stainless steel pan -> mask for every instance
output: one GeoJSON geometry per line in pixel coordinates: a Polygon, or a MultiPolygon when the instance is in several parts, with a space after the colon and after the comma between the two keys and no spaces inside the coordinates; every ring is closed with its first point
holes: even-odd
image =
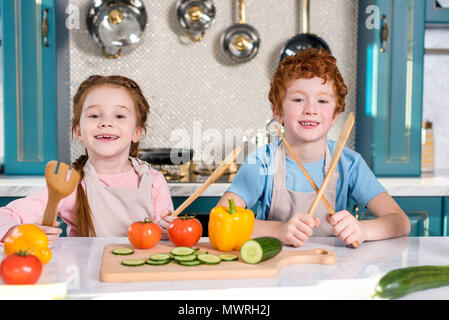
{"type": "Polygon", "coordinates": [[[93,0],[88,10],[87,19],[87,25],[90,34],[101,49],[103,54],[109,58],[119,58],[123,47],[130,46],[136,44],[140,41],[142,33],[144,32],[147,21],[147,14],[142,0],[93,0]]]}
{"type": "Polygon", "coordinates": [[[178,0],[176,7],[176,13],[178,22],[186,31],[187,36],[193,41],[197,42],[203,39],[206,30],[210,28],[214,20],[216,12],[214,4],[211,0],[178,0]]]}
{"type": "Polygon", "coordinates": [[[303,16],[302,27],[303,27],[302,31],[300,30],[301,33],[297,34],[289,40],[284,47],[281,53],[280,62],[287,56],[292,56],[297,52],[302,51],[309,48],[323,48],[330,53],[330,49],[326,42],[320,37],[314,34],[309,33],[309,0],[302,0],[302,8],[303,16]]]}
{"type": "Polygon", "coordinates": [[[229,26],[224,32],[221,39],[222,47],[225,54],[233,60],[239,62],[245,62],[251,60],[257,55],[260,45],[260,36],[257,30],[250,25],[245,23],[245,0],[239,0],[239,23],[229,26]]]}

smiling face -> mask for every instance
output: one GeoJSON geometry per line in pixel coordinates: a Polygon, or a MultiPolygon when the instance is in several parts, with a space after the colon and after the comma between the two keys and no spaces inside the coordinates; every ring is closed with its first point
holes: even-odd
{"type": "Polygon", "coordinates": [[[132,142],[136,142],[140,139],[143,129],[137,126],[136,112],[133,99],[123,87],[108,86],[95,87],[87,93],[82,109],[79,125],[75,127],[75,134],[79,141],[83,143],[88,151],[89,158],[94,159],[105,159],[115,157],[128,157],[130,148],[132,142]]]}
{"type": "Polygon", "coordinates": [[[329,80],[323,84],[323,80],[317,76],[311,79],[300,78],[292,81],[287,88],[282,105],[283,111],[282,115],[273,108],[275,120],[284,125],[286,138],[290,140],[305,143],[326,141],[327,133],[332,126],[335,125],[338,119],[338,114],[334,116],[334,112],[336,105],[333,82],[329,80]]]}

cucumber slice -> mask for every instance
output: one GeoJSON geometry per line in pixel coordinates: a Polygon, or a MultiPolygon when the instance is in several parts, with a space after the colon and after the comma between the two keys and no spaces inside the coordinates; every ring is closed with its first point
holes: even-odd
{"type": "Polygon", "coordinates": [[[145,262],[150,265],[163,265],[167,264],[172,260],[168,258],[169,259],[163,260],[152,260],[150,259],[146,261],[145,262]]]}
{"type": "Polygon", "coordinates": [[[129,255],[134,253],[134,250],[130,248],[117,248],[112,250],[112,253],[116,255],[129,255]]]}
{"type": "Polygon", "coordinates": [[[151,255],[149,259],[154,261],[169,260],[170,260],[170,255],[167,253],[158,253],[160,254],[155,254],[151,255]]]}
{"type": "Polygon", "coordinates": [[[281,252],[282,248],[282,243],[279,239],[271,237],[261,237],[252,239],[245,242],[241,248],[240,251],[241,258],[248,264],[256,264],[274,257],[281,252]]]}
{"type": "Polygon", "coordinates": [[[197,256],[193,254],[192,255],[182,256],[174,256],[174,259],[177,261],[192,261],[197,259],[197,256]]]}
{"type": "Polygon", "coordinates": [[[201,261],[197,260],[194,260],[190,261],[178,261],[179,264],[185,266],[196,266],[201,264],[201,261]]]}
{"type": "Polygon", "coordinates": [[[197,251],[201,249],[198,247],[192,247],[193,251],[194,249],[196,253],[197,251]]]}
{"type": "Polygon", "coordinates": [[[129,260],[124,260],[120,263],[123,265],[128,266],[133,266],[131,267],[137,266],[141,266],[145,264],[145,260],[139,259],[127,259],[129,260]]]}
{"type": "Polygon", "coordinates": [[[171,253],[175,256],[184,256],[193,254],[195,251],[195,250],[189,247],[175,247],[177,248],[173,248],[170,253],[171,253]]]}
{"type": "Polygon", "coordinates": [[[200,254],[198,255],[197,256],[198,260],[202,262],[203,263],[211,265],[218,264],[221,262],[221,258],[219,256],[210,254],[200,254]]]}
{"type": "Polygon", "coordinates": [[[238,256],[233,254],[219,254],[218,256],[224,261],[233,261],[238,260],[238,256]]]}
{"type": "Polygon", "coordinates": [[[204,254],[208,254],[208,251],[204,250],[201,250],[197,251],[194,253],[195,255],[204,254]]]}

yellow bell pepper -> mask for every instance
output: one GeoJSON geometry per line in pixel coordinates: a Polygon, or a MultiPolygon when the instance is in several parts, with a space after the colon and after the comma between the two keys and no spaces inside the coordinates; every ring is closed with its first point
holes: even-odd
{"type": "Polygon", "coordinates": [[[218,206],[212,209],[210,213],[208,230],[209,238],[211,245],[221,251],[226,251],[239,250],[245,241],[249,240],[252,234],[255,220],[254,214],[251,210],[240,207],[236,207],[233,199],[229,197],[229,208],[222,206],[218,206]]]}
{"type": "Polygon", "coordinates": [[[39,258],[42,264],[44,265],[50,261],[52,256],[51,250],[48,247],[48,238],[46,234],[37,226],[32,224],[25,224],[17,226],[13,231],[12,234],[7,237],[4,241],[4,250],[5,256],[11,254],[16,253],[20,251],[26,251],[30,254],[34,255],[39,258]]]}

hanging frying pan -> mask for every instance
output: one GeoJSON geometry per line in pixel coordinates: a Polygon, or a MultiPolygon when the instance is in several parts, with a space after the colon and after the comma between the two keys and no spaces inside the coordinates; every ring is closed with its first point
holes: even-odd
{"type": "Polygon", "coordinates": [[[323,48],[331,53],[330,49],[326,42],[320,37],[314,34],[309,33],[309,0],[302,0],[302,13],[303,11],[302,20],[302,25],[303,29],[301,33],[297,34],[288,41],[284,47],[281,53],[280,61],[282,61],[285,57],[294,55],[297,52],[302,51],[309,48],[323,48]]]}
{"type": "Polygon", "coordinates": [[[224,32],[221,39],[222,47],[225,54],[233,60],[239,62],[245,62],[250,60],[257,55],[260,44],[260,36],[257,30],[253,27],[245,23],[245,0],[239,0],[239,23],[229,26],[224,32]]]}
{"type": "Polygon", "coordinates": [[[197,42],[202,40],[207,29],[210,28],[214,20],[216,12],[214,4],[211,0],[178,0],[176,7],[176,11],[178,22],[186,31],[187,36],[193,41],[197,42]]]}

